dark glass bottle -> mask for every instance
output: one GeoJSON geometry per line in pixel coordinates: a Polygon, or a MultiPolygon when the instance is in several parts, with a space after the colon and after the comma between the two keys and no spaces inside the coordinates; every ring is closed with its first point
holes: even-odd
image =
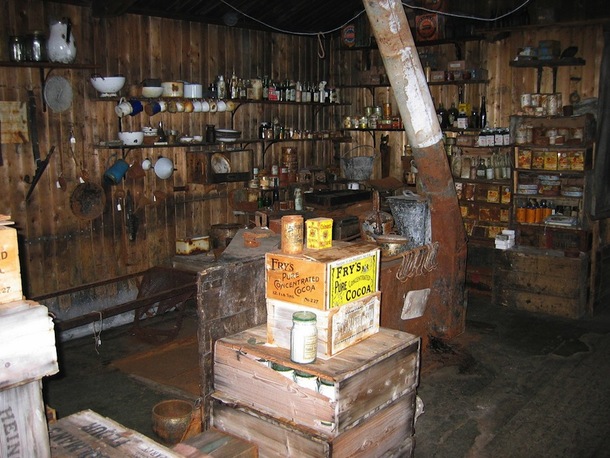
{"type": "Polygon", "coordinates": [[[448,111],[448,123],[449,127],[457,127],[457,120],[459,113],[455,105],[455,103],[452,103],[450,108],[448,111]]]}
{"type": "Polygon", "coordinates": [[[487,127],[487,122],[488,122],[487,118],[486,105],[486,100],[485,96],[482,96],[480,111],[479,116],[479,128],[483,129],[487,127]]]}
{"type": "Polygon", "coordinates": [[[449,126],[448,113],[441,102],[438,107],[437,111],[437,115],[441,129],[445,129],[449,126]]]}

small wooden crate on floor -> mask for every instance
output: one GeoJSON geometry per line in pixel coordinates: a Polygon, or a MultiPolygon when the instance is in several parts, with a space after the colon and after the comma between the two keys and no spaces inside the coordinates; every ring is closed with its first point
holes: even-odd
{"type": "Polygon", "coordinates": [[[276,418],[291,422],[329,438],[335,437],[353,427],[365,417],[383,408],[402,396],[415,390],[419,375],[419,338],[407,333],[381,328],[378,333],[327,360],[317,360],[309,365],[291,362],[289,349],[266,345],[266,326],[262,325],[216,341],[214,367],[214,385],[217,395],[239,400],[241,404],[276,418]],[[335,401],[316,391],[300,385],[260,361],[277,363],[334,383],[335,401]]]}
{"type": "Polygon", "coordinates": [[[51,449],[51,457],[55,458],[88,457],[129,458],[153,457],[160,458],[183,458],[183,456],[137,432],[127,428],[116,422],[100,415],[90,410],[84,410],[59,420],[49,426],[49,434],[51,449]]]}
{"type": "Polygon", "coordinates": [[[304,310],[316,313],[318,334],[318,342],[317,357],[327,359],[341,351],[371,336],[379,331],[380,313],[380,293],[376,293],[329,310],[321,310],[267,298],[267,342],[284,348],[290,348],[290,344],[293,313],[304,310]]]}
{"type": "Polygon", "coordinates": [[[388,406],[365,418],[352,428],[337,436],[330,438],[295,423],[259,412],[241,403],[223,397],[218,393],[213,394],[216,401],[213,405],[212,421],[215,428],[236,435],[257,445],[260,457],[265,458],[289,457],[310,458],[355,458],[386,457],[407,458],[412,457],[414,448],[413,422],[415,391],[401,397],[388,406]]]}

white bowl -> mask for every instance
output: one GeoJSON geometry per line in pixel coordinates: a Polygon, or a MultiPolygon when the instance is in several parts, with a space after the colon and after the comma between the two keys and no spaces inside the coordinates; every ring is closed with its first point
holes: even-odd
{"type": "Polygon", "coordinates": [[[119,132],[118,136],[121,141],[126,145],[141,145],[144,137],[144,133],[140,131],[134,131],[132,132],[119,132]]]}
{"type": "Polygon", "coordinates": [[[160,97],[163,93],[163,87],[146,86],[142,86],[142,96],[146,98],[156,98],[160,97]]]}
{"type": "Polygon", "coordinates": [[[100,96],[105,97],[116,96],[118,92],[122,89],[125,83],[125,77],[121,76],[111,76],[107,77],[95,76],[90,78],[90,81],[93,86],[100,94],[100,96]]]}

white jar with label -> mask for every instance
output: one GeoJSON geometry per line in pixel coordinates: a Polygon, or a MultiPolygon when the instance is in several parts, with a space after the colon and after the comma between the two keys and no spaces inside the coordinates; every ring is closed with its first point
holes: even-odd
{"type": "Polygon", "coordinates": [[[292,317],[293,323],[291,331],[291,339],[290,356],[292,361],[298,363],[305,364],[314,362],[317,354],[317,318],[315,313],[307,311],[294,312],[292,317]]]}

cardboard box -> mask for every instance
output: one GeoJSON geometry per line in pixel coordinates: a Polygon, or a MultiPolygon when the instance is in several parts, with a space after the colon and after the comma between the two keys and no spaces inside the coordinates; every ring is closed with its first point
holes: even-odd
{"type": "Polygon", "coordinates": [[[450,71],[465,71],[466,69],[466,64],[465,60],[455,60],[457,61],[452,61],[448,62],[447,66],[447,70],[450,71]]]}
{"type": "Polygon", "coordinates": [[[420,354],[420,338],[404,332],[382,328],[378,333],[359,343],[344,350],[339,357],[316,361],[309,364],[300,364],[290,361],[290,350],[266,344],[266,325],[261,325],[216,341],[214,353],[214,395],[236,400],[257,411],[278,419],[289,419],[291,423],[328,438],[337,437],[374,413],[384,409],[396,400],[414,392],[418,383],[420,354]],[[315,376],[319,379],[334,383],[334,392],[328,396],[313,389],[299,385],[293,378],[289,378],[272,368],[269,363],[274,363],[315,376]]]}
{"type": "Polygon", "coordinates": [[[332,247],[333,223],[333,218],[326,218],[320,217],[318,218],[313,218],[306,220],[305,224],[306,226],[306,247],[310,249],[324,249],[332,247]]]}
{"type": "Polygon", "coordinates": [[[334,241],[332,248],[321,250],[304,249],[301,254],[285,254],[279,251],[265,253],[266,297],[322,310],[326,310],[346,304],[374,293],[378,291],[380,251],[376,244],[363,242],[355,243],[334,241]]]}
{"type": "Polygon", "coordinates": [[[429,41],[443,39],[445,36],[445,17],[435,13],[430,14],[416,15],[416,41],[429,41]]]}
{"type": "Polygon", "coordinates": [[[318,341],[317,356],[321,358],[329,358],[342,350],[367,338],[379,331],[380,311],[380,293],[375,293],[347,304],[328,310],[320,310],[271,299],[267,299],[267,343],[290,349],[292,320],[293,313],[305,310],[315,313],[317,317],[318,341]]]}
{"type": "Polygon", "coordinates": [[[23,299],[20,265],[18,253],[18,242],[16,229],[6,226],[0,226],[0,303],[6,303],[23,299]]]}

